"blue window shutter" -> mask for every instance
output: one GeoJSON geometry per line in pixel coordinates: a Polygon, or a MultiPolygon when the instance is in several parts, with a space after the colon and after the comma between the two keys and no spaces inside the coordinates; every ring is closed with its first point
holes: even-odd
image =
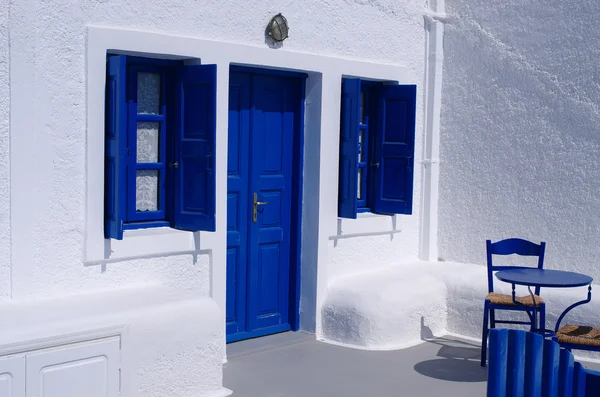
{"type": "Polygon", "coordinates": [[[376,138],[376,156],[374,176],[374,196],[372,211],[376,213],[387,214],[412,214],[414,167],[414,156],[416,109],[416,85],[391,85],[381,87],[379,101],[379,111],[376,138]]]}
{"type": "Polygon", "coordinates": [[[358,146],[359,114],[361,83],[360,79],[342,79],[341,117],[340,139],[339,180],[338,203],[338,216],[345,218],[357,218],[357,190],[358,168],[358,146]]]}
{"type": "Polygon", "coordinates": [[[174,199],[173,228],[191,231],[215,231],[215,171],[216,99],[216,65],[190,65],[181,67],[177,74],[178,78],[176,89],[176,121],[175,156],[177,163],[177,167],[171,167],[174,171],[174,199]]]}
{"type": "Polygon", "coordinates": [[[105,237],[119,240],[123,239],[123,222],[125,218],[126,204],[127,162],[126,152],[127,140],[126,56],[112,56],[107,59],[107,67],[105,125],[106,136],[105,157],[105,224],[104,229],[105,237]]]}

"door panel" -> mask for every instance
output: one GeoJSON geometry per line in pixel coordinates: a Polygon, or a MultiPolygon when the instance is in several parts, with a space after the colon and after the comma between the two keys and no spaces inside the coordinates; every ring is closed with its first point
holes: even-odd
{"type": "Polygon", "coordinates": [[[256,296],[249,296],[248,316],[250,328],[256,329],[288,324],[288,311],[290,223],[292,155],[292,145],[294,129],[293,94],[293,85],[281,77],[267,76],[254,76],[253,102],[254,106],[251,157],[251,191],[258,193],[258,200],[269,203],[260,208],[257,221],[250,225],[249,291],[256,296]]]}
{"type": "Polygon", "coordinates": [[[24,357],[14,356],[12,357],[6,357],[0,358],[0,397],[26,397],[25,382],[25,361],[24,357]]]}
{"type": "Polygon", "coordinates": [[[295,117],[299,111],[300,79],[296,78],[245,73],[231,73],[230,82],[228,200],[228,224],[227,339],[231,341],[290,329],[288,315],[290,279],[290,238],[292,195],[293,139],[296,132],[295,117]],[[253,220],[254,198],[256,192],[258,202],[256,222],[253,220]],[[243,217],[247,223],[240,222],[243,217]]]}
{"type": "Polygon", "coordinates": [[[103,397],[117,397],[119,393],[120,339],[115,337],[77,345],[31,354],[26,357],[26,389],[30,397],[70,396],[103,397]]]}
{"type": "Polygon", "coordinates": [[[228,175],[227,222],[227,281],[226,304],[226,334],[231,335],[246,331],[246,285],[247,231],[250,213],[248,187],[249,189],[249,153],[248,149],[250,140],[250,76],[243,74],[230,74],[229,103],[228,175]]]}

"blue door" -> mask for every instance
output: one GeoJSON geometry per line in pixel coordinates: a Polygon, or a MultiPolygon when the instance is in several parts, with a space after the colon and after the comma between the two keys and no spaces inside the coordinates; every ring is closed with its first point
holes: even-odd
{"type": "Polygon", "coordinates": [[[303,79],[295,77],[236,71],[230,73],[227,226],[227,276],[226,329],[228,342],[290,330],[290,279],[292,220],[292,184],[294,137],[298,130],[303,79]]]}

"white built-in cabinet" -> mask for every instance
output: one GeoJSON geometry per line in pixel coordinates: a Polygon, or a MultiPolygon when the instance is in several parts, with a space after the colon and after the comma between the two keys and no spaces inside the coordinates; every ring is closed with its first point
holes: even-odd
{"type": "Polygon", "coordinates": [[[0,397],[118,397],[120,393],[120,359],[120,337],[111,337],[31,351],[4,357],[0,357],[0,397]]]}
{"type": "Polygon", "coordinates": [[[0,357],[0,397],[26,397],[25,384],[25,361],[23,356],[13,356],[9,357],[0,357]]]}

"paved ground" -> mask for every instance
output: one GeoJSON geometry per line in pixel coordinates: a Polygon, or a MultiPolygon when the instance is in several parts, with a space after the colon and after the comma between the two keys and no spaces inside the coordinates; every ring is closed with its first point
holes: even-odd
{"type": "Polygon", "coordinates": [[[229,362],[225,365],[224,386],[234,391],[233,397],[319,397],[440,396],[485,396],[486,380],[486,370],[478,365],[479,348],[476,344],[452,338],[438,338],[414,347],[398,351],[386,352],[360,351],[317,342],[311,334],[289,332],[268,337],[230,344],[227,348],[229,362]]]}
{"type": "MultiPolygon", "coordinates": [[[[313,334],[288,332],[267,337],[234,343],[227,346],[228,360],[224,372],[224,386],[234,391],[233,397],[368,397],[415,396],[419,397],[440,396],[446,397],[485,396],[486,388],[486,369],[479,366],[479,344],[451,337],[434,339],[417,346],[399,351],[383,352],[364,351],[334,346],[316,341],[313,334]]],[[[586,367],[600,370],[600,364],[586,363],[586,367]]]]}

